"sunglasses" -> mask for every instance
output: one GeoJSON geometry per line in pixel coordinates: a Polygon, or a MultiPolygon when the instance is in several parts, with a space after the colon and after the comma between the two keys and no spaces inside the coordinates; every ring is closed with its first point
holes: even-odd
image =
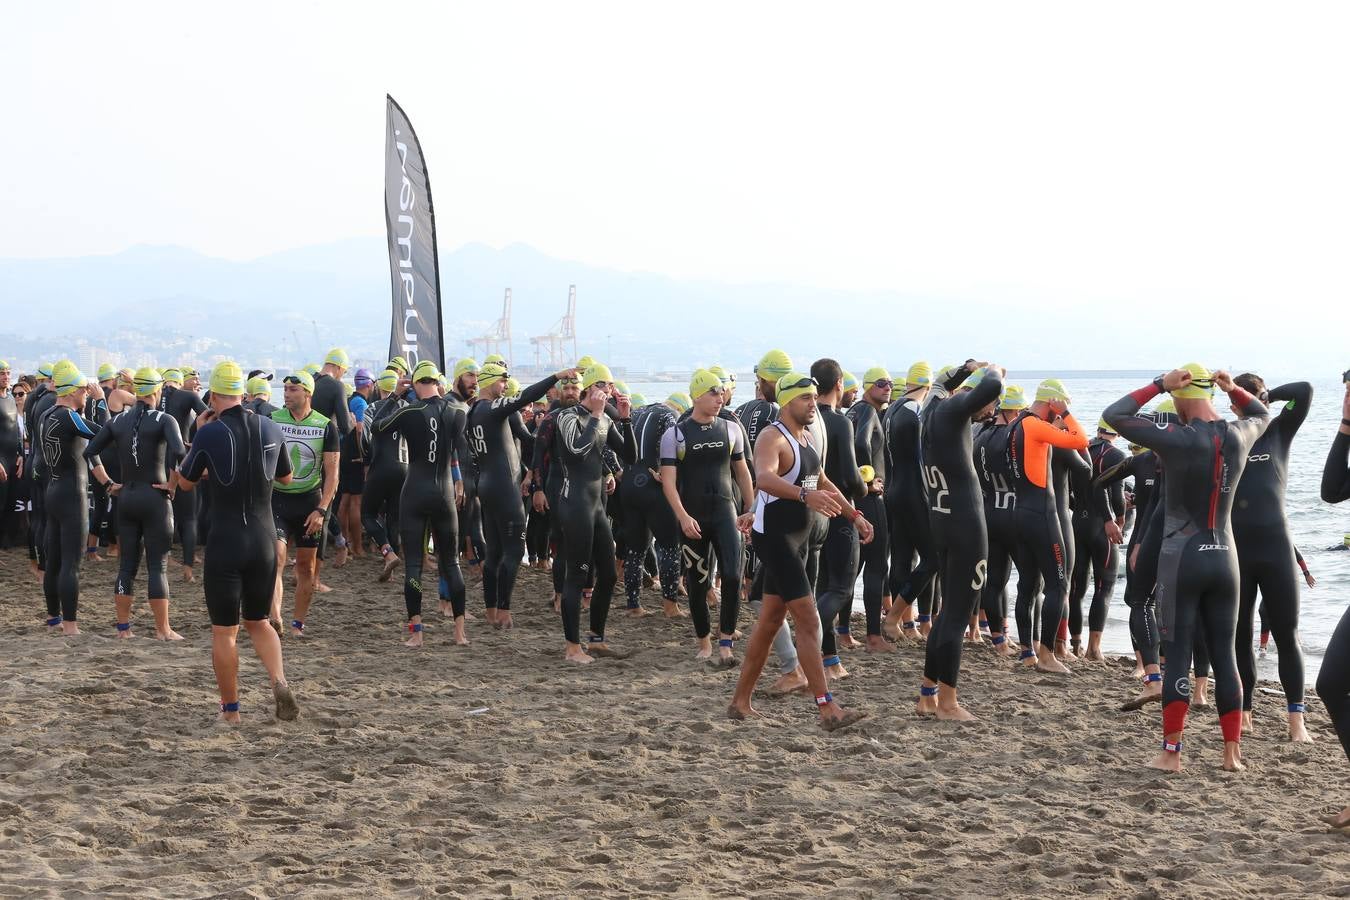
{"type": "Polygon", "coordinates": [[[891,389],[894,383],[890,380],[879,380],[872,383],[873,388],[874,387],[885,389],[891,389]]]}
{"type": "Polygon", "coordinates": [[[789,390],[805,388],[809,386],[819,387],[817,379],[810,377],[804,377],[791,384],[778,386],[780,390],[789,390]]]}
{"type": "Polygon", "coordinates": [[[304,382],[297,376],[291,375],[283,378],[283,384],[304,386],[304,382]]]}
{"type": "Polygon", "coordinates": [[[580,385],[580,379],[576,378],[562,378],[564,379],[559,379],[557,383],[560,385],[580,385]]]}
{"type": "Polygon", "coordinates": [[[27,396],[28,392],[26,390],[21,392],[14,392],[13,396],[17,399],[21,399],[27,396]]]}

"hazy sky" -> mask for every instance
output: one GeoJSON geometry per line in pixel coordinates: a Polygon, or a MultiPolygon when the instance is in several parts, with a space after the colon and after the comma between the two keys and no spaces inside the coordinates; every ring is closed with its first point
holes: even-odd
{"type": "Polygon", "coordinates": [[[1137,303],[1139,310],[1258,312],[1273,330],[1290,311],[1317,313],[1320,324],[1344,325],[1350,228],[1350,122],[1345,115],[1350,7],[1344,4],[1142,3],[836,4],[666,3],[9,4],[0,16],[0,186],[0,258],[110,253],[136,243],[173,243],[235,259],[382,230],[383,95],[391,92],[411,115],[429,159],[443,250],[468,241],[528,243],[556,257],[677,276],[1008,297],[1010,314],[1039,309],[1052,329],[1055,303],[1137,303]]]}

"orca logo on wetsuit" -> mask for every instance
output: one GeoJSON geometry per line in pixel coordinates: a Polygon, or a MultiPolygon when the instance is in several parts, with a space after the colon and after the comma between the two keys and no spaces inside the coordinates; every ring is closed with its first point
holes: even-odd
{"type": "Polygon", "coordinates": [[[695,443],[690,447],[693,450],[726,448],[726,441],[709,441],[707,442],[695,443]]]}
{"type": "Polygon", "coordinates": [[[1248,462],[1262,462],[1271,460],[1270,454],[1255,454],[1248,457],[1248,462]]]}

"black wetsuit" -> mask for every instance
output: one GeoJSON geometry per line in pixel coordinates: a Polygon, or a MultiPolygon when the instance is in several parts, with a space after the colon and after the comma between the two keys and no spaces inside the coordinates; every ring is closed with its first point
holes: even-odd
{"type": "Polygon", "coordinates": [[[1265,406],[1238,387],[1229,396],[1250,417],[1239,421],[1193,421],[1185,426],[1168,423],[1157,426],[1133,414],[1159,391],[1153,384],[1123,397],[1108,407],[1103,416],[1126,439],[1154,450],[1166,467],[1164,529],[1156,589],[1158,621],[1166,659],[1163,674],[1164,734],[1182,732],[1189,706],[1191,657],[1194,635],[1203,631],[1215,677],[1215,699],[1225,740],[1235,742],[1240,738],[1241,684],[1237,673],[1234,646],[1238,600],[1238,565],[1230,521],[1233,492],[1242,475],[1250,448],[1270,422],[1265,406]]]}
{"type": "MultiPolygon", "coordinates": [[[[751,536],[757,557],[761,564],[764,594],[778,597],[785,603],[812,596],[812,585],[807,572],[807,559],[813,520],[820,517],[799,499],[784,499],[759,491],[756,498],[755,515],[751,536]]],[[[807,491],[816,490],[821,470],[820,456],[812,442],[810,430],[803,429],[803,441],[798,441],[781,421],[774,420],[770,426],[778,429],[794,451],[794,463],[782,476],[786,481],[807,491]]]]}
{"type": "Polygon", "coordinates": [[[971,615],[977,610],[987,578],[988,541],[984,515],[982,493],[973,460],[972,418],[983,408],[995,402],[1003,389],[1001,379],[990,372],[971,390],[947,396],[945,390],[935,390],[922,411],[922,454],[932,532],[943,579],[943,608],[926,644],[924,675],[930,681],[957,687],[964,635],[971,615]]]}
{"type": "Polygon", "coordinates": [[[681,533],[685,580],[696,634],[700,639],[710,636],[711,626],[706,599],[712,583],[714,552],[721,584],[720,633],[728,639],[735,631],[738,618],[742,559],[742,542],[736,523],[739,507],[732,467],[735,462],[744,460],[744,435],[738,423],[719,417],[703,425],[690,417],[667,429],[662,437],[660,465],[674,467],[680,501],[688,515],[694,518],[700,528],[700,537],[693,539],[681,533]]]}
{"type": "MultiPolygon", "coordinates": [[[[890,542],[888,515],[883,493],[873,488],[874,483],[865,485],[865,492],[857,507],[873,528],[873,539],[859,548],[860,569],[868,636],[880,635],[883,609],[883,597],[890,594],[888,586],[890,542]]],[[[855,459],[859,467],[870,465],[883,488],[888,482],[886,437],[880,413],[869,402],[854,403],[846,414],[853,424],[855,459]]]]}
{"type": "MultiPolygon", "coordinates": [[[[842,514],[827,520],[816,583],[816,602],[821,621],[822,653],[828,667],[838,664],[836,635],[848,633],[860,554],[860,539],[856,524],[850,515],[842,514]]],[[[826,403],[817,403],[816,429],[825,436],[821,443],[824,473],[851,505],[859,504],[866,491],[856,462],[853,428],[849,418],[826,403]]],[[[879,633],[880,621],[878,608],[877,627],[879,633]]]]}
{"type": "Polygon", "coordinates": [[[561,478],[552,512],[562,539],[566,567],[562,593],[562,614],[565,639],[570,643],[580,643],[579,625],[582,593],[589,573],[594,576],[590,615],[590,642],[602,643],[610,604],[617,579],[614,541],[605,508],[603,488],[606,470],[603,448],[607,445],[625,461],[630,463],[636,459],[636,447],[630,422],[612,421],[606,412],[596,417],[579,404],[558,411],[554,436],[555,465],[561,478]]]}
{"type": "Polygon", "coordinates": [[[345,389],[341,381],[328,374],[321,373],[313,377],[314,387],[311,397],[311,407],[326,417],[335,424],[340,436],[345,436],[353,430],[354,424],[351,416],[345,389]]]}
{"type": "Polygon", "coordinates": [[[44,384],[34,389],[27,399],[24,413],[27,420],[27,433],[30,446],[27,472],[31,482],[30,489],[32,504],[30,519],[39,567],[45,572],[47,551],[46,534],[46,490],[48,479],[46,468],[41,461],[43,455],[40,442],[41,423],[48,412],[55,406],[56,393],[44,384]]]}
{"type": "MultiPolygon", "coordinates": [[[[1316,684],[1316,690],[1334,726],[1345,754],[1350,760],[1350,607],[1346,608],[1335,628],[1326,648],[1316,684]]],[[[1337,430],[1324,467],[1321,485],[1321,498],[1327,503],[1340,503],[1350,498],[1350,436],[1337,430]]]]}
{"type": "Polygon", "coordinates": [[[22,452],[22,442],[20,432],[17,404],[13,396],[11,388],[4,396],[0,396],[0,464],[7,476],[4,482],[0,482],[0,542],[8,535],[14,505],[12,496],[19,479],[17,472],[17,464],[22,452]]]}
{"type": "Polygon", "coordinates": [[[657,566],[663,599],[672,603],[677,601],[680,571],[680,535],[674,515],[655,476],[661,466],[661,441],[664,433],[676,425],[676,413],[663,403],[653,403],[633,412],[633,428],[638,456],[636,462],[625,469],[620,490],[624,516],[626,554],[624,574],[628,608],[638,608],[643,571],[643,562],[648,545],[655,539],[657,566]]]}
{"type": "MultiPolygon", "coordinates": [[[[1069,601],[1071,593],[1071,575],[1078,558],[1078,549],[1073,520],[1074,486],[1090,480],[1090,465],[1079,451],[1056,447],[1051,452],[1051,468],[1055,486],[1055,498],[1061,533],[1064,538],[1065,566],[1065,601],[1057,635],[1062,641],[1067,638],[1075,613],[1069,601]]],[[[1077,613],[1081,621],[1081,607],[1077,613]]]]}
{"type": "Polygon", "coordinates": [[[1236,642],[1237,665],[1243,686],[1243,710],[1251,710],[1256,680],[1256,661],[1253,646],[1253,618],[1259,590],[1265,611],[1265,620],[1278,648],[1278,670],[1290,712],[1303,712],[1305,675],[1303,656],[1297,632],[1299,614],[1300,574],[1285,512],[1288,458],[1293,438],[1307,417],[1313,394],[1312,386],[1305,381],[1282,385],[1269,391],[1268,400],[1272,406],[1285,401],[1284,407],[1250,449],[1247,463],[1235,492],[1232,513],[1233,536],[1237,547],[1240,581],[1236,642]]]}
{"type": "Polygon", "coordinates": [[[525,388],[515,398],[476,399],[467,415],[468,441],[478,473],[477,492],[480,503],[485,542],[483,589],[486,608],[510,609],[512,592],[524,551],[526,517],[521,492],[523,473],[513,422],[519,424],[519,411],[547,393],[557,381],[556,376],[550,376],[525,388]]]}
{"type": "Polygon", "coordinates": [[[987,580],[982,592],[981,607],[998,644],[1005,641],[1007,610],[1006,587],[1017,550],[1016,495],[1012,482],[1013,477],[1008,458],[1009,425],[996,419],[981,425],[974,437],[974,451],[976,470],[980,477],[988,539],[987,580]]]}
{"type": "MultiPolygon", "coordinates": [[[[182,550],[182,563],[187,566],[192,565],[195,558],[198,540],[197,516],[201,501],[198,490],[177,492],[173,500],[174,521],[182,550]]],[[[192,440],[191,426],[196,418],[207,406],[195,392],[167,385],[162,392],[158,409],[177,420],[184,441],[192,440]]]]}
{"type": "Polygon", "coordinates": [[[910,604],[917,603],[920,616],[931,616],[933,601],[933,583],[937,570],[937,559],[927,505],[921,442],[921,405],[914,400],[901,398],[893,402],[885,417],[889,463],[884,497],[889,517],[890,555],[889,592],[895,601],[910,604]]]}
{"type": "Polygon", "coordinates": [[[115,588],[116,595],[129,596],[133,594],[136,571],[144,548],[149,586],[148,599],[168,599],[167,558],[171,549],[173,529],[172,505],[166,492],[153,486],[167,483],[167,474],[186,452],[176,420],[142,402],[137,402],[110,420],[84,451],[87,460],[99,458],[112,478],[108,464],[114,456],[119,460],[118,476],[111,479],[121,485],[118,501],[119,570],[115,588]]]}
{"type": "Polygon", "coordinates": [[[1097,480],[1114,467],[1125,461],[1125,454],[1106,440],[1093,438],[1086,452],[1088,466],[1073,471],[1073,524],[1075,551],[1070,590],[1070,631],[1076,642],[1082,632],[1082,601],[1087,597],[1088,573],[1092,574],[1092,594],[1088,614],[1088,631],[1103,632],[1117,575],[1118,555],[1116,548],[1106,537],[1105,524],[1124,516],[1123,484],[1118,480],[1109,486],[1095,487],[1097,480]]]}
{"type": "Polygon", "coordinates": [[[1133,647],[1139,652],[1144,665],[1157,665],[1159,658],[1159,637],[1157,628],[1154,589],[1156,582],[1158,552],[1161,546],[1161,470],[1156,455],[1149,449],[1117,464],[1094,480],[1094,489],[1108,488],[1126,477],[1133,477],[1135,521],[1126,547],[1126,584],[1124,598],[1130,613],[1130,630],[1133,647]]]}
{"type": "Polygon", "coordinates": [[[43,582],[49,620],[61,618],[73,622],[77,620],[80,569],[88,531],[89,511],[87,496],[89,468],[83,455],[89,440],[97,436],[98,426],[87,421],[78,411],[59,405],[41,418],[39,437],[43,466],[47,480],[45,503],[47,516],[46,535],[46,565],[43,582]]]}
{"type": "Polygon", "coordinates": [[[271,416],[278,408],[263,397],[257,397],[242,404],[244,408],[253,412],[265,418],[271,418],[271,416]]]}
{"type": "Polygon", "coordinates": [[[392,394],[384,399],[371,404],[366,409],[364,428],[368,445],[368,466],[362,498],[361,517],[364,530],[382,551],[387,545],[393,553],[399,553],[399,499],[408,473],[408,448],[402,436],[396,431],[379,432],[375,430],[375,420],[388,405],[397,410],[407,402],[400,397],[392,394]]]}
{"type": "Polygon", "coordinates": [[[469,459],[469,449],[465,437],[465,408],[448,398],[434,396],[400,405],[388,403],[382,407],[374,423],[375,434],[398,432],[407,444],[409,466],[399,503],[400,538],[404,552],[405,579],[404,594],[408,619],[422,615],[422,573],[426,535],[430,534],[434,540],[439,573],[446,583],[455,618],[463,617],[465,610],[465,587],[458,559],[458,534],[451,468],[452,453],[462,460],[469,459]]]}
{"type": "Polygon", "coordinates": [[[276,534],[271,505],[274,480],[291,474],[291,464],[280,429],[273,421],[233,406],[198,431],[179,471],[188,481],[198,481],[206,471],[214,487],[209,512],[210,526],[204,552],[203,589],[212,626],[235,627],[241,621],[260,621],[268,618],[276,576],[276,534]]]}

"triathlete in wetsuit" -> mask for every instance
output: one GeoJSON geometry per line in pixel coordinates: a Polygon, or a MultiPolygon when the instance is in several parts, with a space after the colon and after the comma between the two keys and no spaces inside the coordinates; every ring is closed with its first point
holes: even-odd
{"type": "Polygon", "coordinates": [[[1088,438],[1068,410],[1069,396],[1058,379],[1047,379],[1038,386],[1035,402],[1010,425],[1009,458],[1016,493],[1019,546],[1017,561],[1020,574],[1038,573],[1043,581],[1045,598],[1042,613],[1039,645],[1034,648],[1027,642],[1034,639],[1029,630],[1035,595],[1034,579],[1020,576],[1016,611],[1023,649],[1022,658],[1042,672],[1064,673],[1068,671],[1053,654],[1067,595],[1068,575],[1060,517],[1051,472],[1051,453],[1054,446],[1070,450],[1086,449],[1088,438]],[[1050,423],[1062,416],[1063,429],[1050,423]]]}
{"type": "Polygon", "coordinates": [[[742,555],[742,532],[749,530],[753,491],[744,457],[744,433],[738,422],[721,417],[724,389],[722,381],[714,372],[702,368],[694,373],[689,392],[693,407],[689,417],[664,430],[660,444],[661,488],[683,537],[684,572],[699,650],[696,658],[711,660],[710,625],[707,598],[711,585],[714,552],[722,585],[718,662],[727,666],[737,663],[732,649],[739,610],[742,555]]]}
{"type": "Polygon", "coordinates": [[[39,438],[43,417],[55,406],[56,394],[52,387],[53,373],[57,364],[41,364],[38,368],[39,379],[38,384],[26,401],[24,412],[29,445],[28,450],[29,459],[25,471],[29,474],[32,505],[30,513],[30,525],[37,552],[38,571],[45,571],[47,547],[46,536],[45,496],[48,478],[45,465],[41,464],[42,452],[39,438]]]}
{"type": "MultiPolygon", "coordinates": [[[[195,390],[195,378],[185,380],[180,369],[168,369],[161,373],[165,381],[161,394],[158,409],[174,418],[178,423],[184,442],[190,442],[192,422],[207,408],[195,390]]],[[[195,581],[194,570],[198,537],[197,520],[199,500],[197,491],[184,491],[175,493],[173,501],[174,520],[182,550],[183,577],[190,582],[195,581]]]]}
{"type": "MultiPolygon", "coordinates": [[[[398,432],[407,444],[409,462],[408,473],[399,502],[400,536],[404,549],[405,582],[404,594],[411,636],[406,646],[422,646],[422,577],[425,537],[429,533],[434,540],[439,574],[447,585],[454,616],[455,642],[468,644],[464,623],[465,588],[457,553],[457,515],[451,467],[452,454],[465,461],[470,453],[465,437],[465,407],[439,395],[439,373],[431,360],[421,360],[411,376],[416,399],[402,406],[386,402],[374,422],[374,434],[398,432]]],[[[401,383],[396,393],[404,392],[401,383]]]]}
{"type": "MultiPolygon", "coordinates": [[[[476,459],[471,455],[458,460],[464,497],[458,523],[460,538],[467,543],[470,551],[466,557],[472,577],[481,578],[482,571],[481,566],[486,553],[480,501],[478,495],[478,472],[476,459]]],[[[470,405],[477,394],[477,380],[480,369],[478,364],[473,358],[463,358],[456,362],[452,372],[450,388],[447,398],[454,403],[463,405],[466,417],[470,405]]]]}
{"type": "Polygon", "coordinates": [[[566,568],[562,594],[562,614],[565,642],[565,659],[577,663],[594,662],[587,651],[604,656],[616,655],[605,642],[605,626],[617,577],[614,542],[604,504],[605,459],[601,450],[607,445],[628,464],[637,459],[627,398],[620,396],[616,404],[617,419],[612,420],[605,407],[614,379],[605,365],[589,365],[581,375],[579,403],[558,412],[554,445],[557,456],[552,463],[560,468],[561,482],[551,510],[562,540],[566,568]],[[579,627],[582,592],[589,573],[594,575],[587,650],[581,647],[579,627]]]}
{"type": "Polygon", "coordinates": [[[1016,496],[1007,452],[1011,425],[1027,405],[1021,386],[1006,384],[995,417],[977,429],[973,439],[976,472],[980,476],[988,541],[987,580],[982,590],[981,607],[996,653],[1007,656],[1014,652],[1007,640],[1007,606],[1006,587],[1017,550],[1016,496]]]}
{"type": "Polygon", "coordinates": [[[407,476],[408,454],[406,443],[397,431],[376,432],[374,422],[388,405],[400,409],[407,401],[398,389],[400,376],[396,370],[388,369],[375,381],[382,398],[366,407],[364,431],[368,438],[368,468],[362,497],[361,516],[364,530],[380,549],[384,562],[378,581],[387,582],[400,561],[399,552],[399,498],[407,476]]]}
{"type": "MultiPolygon", "coordinates": [[[[1235,490],[1232,513],[1233,536],[1236,543],[1240,577],[1236,646],[1238,671],[1242,680],[1244,730],[1251,730],[1251,713],[1256,682],[1256,661],[1253,646],[1253,619],[1259,591],[1264,606],[1266,623],[1278,647],[1278,672],[1286,697],[1290,740],[1309,741],[1304,720],[1304,662],[1297,631],[1299,614],[1300,574],[1284,508],[1289,453],[1293,438],[1307,417],[1314,390],[1308,382],[1288,383],[1267,391],[1264,381],[1254,374],[1242,374],[1234,382],[1270,407],[1283,403],[1283,409],[1251,447],[1245,468],[1235,490]]],[[[1242,417],[1245,411],[1234,405],[1233,412],[1242,417]]]]}
{"type": "Polygon", "coordinates": [[[271,420],[246,412],[239,403],[246,385],[241,368],[228,360],[217,365],[210,376],[211,410],[204,418],[189,453],[173,477],[176,489],[190,492],[208,472],[214,488],[203,568],[203,589],[212,627],[212,658],[220,696],[221,719],[235,724],[239,719],[237,632],[241,614],[254,650],[269,675],[275,700],[275,716],[281,720],[294,720],[300,712],[285,677],[279,636],[267,622],[276,574],[275,535],[271,504],[273,482],[283,483],[290,478],[290,464],[279,429],[271,420]]]}
{"type": "MultiPolygon", "coordinates": [[[[1082,452],[1056,447],[1051,450],[1051,468],[1057,513],[1060,521],[1061,534],[1064,538],[1065,564],[1065,602],[1056,637],[1055,654],[1062,659],[1071,658],[1068,642],[1070,626],[1076,613],[1081,629],[1081,608],[1075,612],[1069,602],[1071,575],[1078,556],[1073,524],[1073,506],[1076,501],[1073,494],[1073,485],[1090,482],[1090,467],[1082,452]]],[[[1072,656],[1078,655],[1075,649],[1072,656]]]]}
{"type": "Polygon", "coordinates": [[[167,563],[173,532],[170,473],[186,452],[176,420],[157,409],[163,379],[157,370],[143,367],[133,379],[139,401],[118,415],[90,442],[83,455],[92,462],[102,459],[91,474],[118,500],[119,570],[115,587],[116,627],[120,637],[131,637],[131,613],[136,572],[144,548],[148,583],[148,598],[155,620],[156,637],[162,640],[181,640],[169,625],[167,563]],[[120,480],[114,477],[107,464],[112,456],[118,457],[120,480]]]}
{"type": "Polygon", "coordinates": [[[7,535],[14,505],[11,496],[23,473],[20,463],[23,451],[18,408],[11,387],[11,371],[8,363],[0,359],[0,474],[0,536],[7,535]]]}
{"type": "Polygon", "coordinates": [[[859,503],[859,508],[873,528],[874,539],[860,548],[860,566],[863,585],[863,599],[866,616],[867,650],[874,652],[887,652],[893,650],[882,634],[883,606],[890,599],[888,561],[890,550],[889,522],[884,496],[889,474],[887,463],[886,435],[882,420],[882,412],[890,401],[893,382],[888,371],[880,366],[867,369],[863,379],[861,400],[848,407],[847,415],[853,425],[855,458],[861,470],[871,470],[872,478],[865,481],[865,494],[859,503]]]}
{"type": "MultiPolygon", "coordinates": [[[[1326,648],[1316,684],[1317,693],[1325,707],[1336,731],[1344,752],[1350,760],[1350,607],[1347,607],[1335,628],[1326,648]]],[[[1340,503],[1350,498],[1350,379],[1347,379],[1342,408],[1342,418],[1324,466],[1320,494],[1325,503],[1340,503]]],[[[1338,813],[1325,819],[1331,824],[1341,828],[1350,825],[1350,803],[1338,813]]]]}
{"type": "Polygon", "coordinates": [[[933,539],[943,579],[943,610],[927,639],[923,680],[916,709],[919,714],[960,721],[971,721],[974,717],[959,705],[957,689],[964,637],[969,620],[978,608],[987,577],[988,544],[981,489],[974,465],[971,424],[989,417],[1002,392],[1002,369],[982,363],[950,397],[945,389],[935,390],[922,411],[922,455],[933,539]]]}
{"type": "Polygon", "coordinates": [[[1216,682],[1215,698],[1225,743],[1224,768],[1234,770],[1242,768],[1239,747],[1241,724],[1241,687],[1233,651],[1238,601],[1238,566],[1229,522],[1234,490],[1242,474],[1249,449],[1270,422],[1266,408],[1222,371],[1212,374],[1197,364],[1189,364],[1116,401],[1104,412],[1105,421],[1128,440],[1154,449],[1167,469],[1164,504],[1165,523],[1156,590],[1160,631],[1166,657],[1163,675],[1163,751],[1151,765],[1179,772],[1181,740],[1192,691],[1189,678],[1193,639],[1198,629],[1205,632],[1216,682]],[[1142,405],[1165,389],[1171,392],[1182,424],[1157,427],[1134,416],[1142,405]],[[1213,386],[1223,389],[1248,418],[1232,423],[1220,419],[1209,401],[1213,386]]]}
{"type": "Polygon", "coordinates": [[[692,401],[682,394],[672,394],[665,403],[655,403],[636,409],[633,414],[633,427],[638,456],[636,462],[624,470],[621,493],[624,515],[626,554],[624,575],[627,604],[630,610],[639,609],[644,553],[654,537],[657,567],[665,614],[669,617],[681,615],[677,605],[680,574],[680,548],[679,527],[659,480],[662,436],[676,425],[677,417],[692,408],[692,401]]]}
{"type": "Polygon", "coordinates": [[[521,493],[523,474],[515,428],[521,427],[519,411],[548,392],[562,376],[573,374],[573,370],[566,370],[526,387],[515,397],[505,397],[508,375],[505,365],[487,362],[480,370],[477,383],[478,395],[471,405],[467,417],[468,441],[477,471],[477,493],[480,501],[486,549],[483,570],[483,588],[487,622],[499,628],[512,628],[511,598],[520,563],[524,555],[525,514],[521,493]]]}
{"type": "Polygon", "coordinates": [[[1117,545],[1122,541],[1121,525],[1125,514],[1123,486],[1118,479],[1109,486],[1095,487],[1096,482],[1108,471],[1126,461],[1125,454],[1112,444],[1118,435],[1102,421],[1086,452],[1088,467],[1085,471],[1075,470],[1073,486],[1074,511],[1073,526],[1076,546],[1070,593],[1070,627],[1074,656],[1079,655],[1082,620],[1082,602],[1087,596],[1089,570],[1092,576],[1092,595],[1087,616],[1089,636],[1086,650],[1081,654],[1084,659],[1102,661],[1101,643],[1110,601],[1117,577],[1118,561],[1117,545]]]}
{"type": "MultiPolygon", "coordinates": [[[[933,374],[928,362],[916,362],[908,370],[904,393],[890,404],[884,419],[889,457],[888,479],[884,496],[889,518],[890,554],[889,590],[894,603],[883,624],[884,632],[894,639],[904,636],[917,637],[917,632],[928,633],[931,623],[934,577],[938,569],[925,495],[921,442],[921,409],[932,384],[933,374]],[[915,623],[913,607],[917,604],[919,622],[915,623]]],[[[970,372],[963,370],[953,375],[944,390],[953,390],[970,372]]]]}
{"type": "Polygon", "coordinates": [[[41,421],[37,440],[42,457],[42,467],[47,479],[45,506],[47,512],[45,569],[43,583],[49,626],[60,625],[65,636],[79,634],[77,622],[80,570],[88,529],[88,467],[83,454],[89,440],[97,434],[98,426],[87,421],[80,413],[90,389],[84,376],[72,362],[64,361],[53,368],[54,405],[41,421]]]}

